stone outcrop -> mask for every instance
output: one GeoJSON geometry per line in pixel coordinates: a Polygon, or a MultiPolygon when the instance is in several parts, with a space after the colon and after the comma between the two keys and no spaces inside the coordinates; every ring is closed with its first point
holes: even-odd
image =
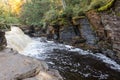
{"type": "Polygon", "coordinates": [[[99,14],[100,13],[95,12],[97,11],[91,10],[87,12],[86,15],[88,19],[92,26],[91,26],[93,30],[94,30],[96,34],[99,38],[99,40],[104,40],[106,36],[104,30],[104,26],[102,25],[101,18],[99,14]]]}
{"type": "Polygon", "coordinates": [[[106,31],[107,29],[108,34],[107,32],[108,35],[111,39],[113,46],[113,50],[117,52],[118,52],[118,56],[120,57],[120,24],[119,26],[120,22],[120,17],[115,16],[117,15],[113,15],[111,14],[112,15],[105,14],[101,16],[103,17],[102,18],[106,31]]]}
{"type": "Polygon", "coordinates": [[[119,16],[120,12],[120,0],[116,0],[116,1],[112,9],[112,13],[110,13],[110,14],[106,12],[102,13],[101,12],[102,22],[104,26],[106,31],[107,31],[107,35],[111,40],[112,44],[111,42],[113,49],[113,50],[117,52],[117,55],[120,59],[120,14],[119,16]]]}
{"type": "Polygon", "coordinates": [[[60,40],[64,41],[62,42],[67,42],[71,43],[73,37],[77,36],[76,35],[72,26],[68,26],[70,27],[66,26],[64,27],[60,30],[60,40]]]}
{"type": "Polygon", "coordinates": [[[46,35],[45,32],[46,34],[46,29],[36,25],[29,25],[31,26],[27,25],[24,25],[20,26],[19,24],[19,27],[23,30],[25,34],[29,35],[31,37],[37,37],[46,36],[46,35]]]}
{"type": "Polygon", "coordinates": [[[4,49],[5,48],[7,44],[5,36],[5,32],[1,31],[0,32],[0,50],[4,49]]]}
{"type": "Polygon", "coordinates": [[[59,74],[58,71],[47,68],[49,67],[42,61],[41,61],[28,57],[21,55],[16,52],[11,50],[12,49],[6,49],[0,52],[0,80],[63,80],[59,74]]]}

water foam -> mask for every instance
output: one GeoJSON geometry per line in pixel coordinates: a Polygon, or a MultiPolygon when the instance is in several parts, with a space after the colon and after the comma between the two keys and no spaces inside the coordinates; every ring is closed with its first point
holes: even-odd
{"type": "Polygon", "coordinates": [[[45,58],[47,58],[48,57],[46,53],[51,52],[54,50],[52,49],[67,50],[73,52],[77,52],[81,55],[91,55],[95,57],[105,63],[110,66],[110,68],[120,71],[120,65],[118,64],[113,60],[100,53],[98,53],[94,54],[89,51],[90,50],[86,51],[85,51],[79,48],[74,48],[73,46],[67,45],[56,43],[55,43],[52,41],[47,41],[47,40],[44,42],[41,41],[41,38],[34,39],[34,43],[33,41],[32,43],[27,46],[29,47],[26,47],[23,53],[25,55],[29,56],[34,57],[45,60],[45,58]]]}
{"type": "Polygon", "coordinates": [[[26,46],[33,41],[32,40],[32,39],[26,35],[24,33],[19,27],[12,26],[11,29],[11,31],[6,32],[5,36],[7,40],[7,47],[14,48],[12,49],[16,50],[20,52],[23,51],[26,46]]]}

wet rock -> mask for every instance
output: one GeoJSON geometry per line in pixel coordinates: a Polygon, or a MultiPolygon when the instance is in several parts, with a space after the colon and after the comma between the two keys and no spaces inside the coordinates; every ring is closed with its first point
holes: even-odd
{"type": "Polygon", "coordinates": [[[106,12],[102,13],[101,14],[102,22],[106,29],[107,35],[107,36],[111,42],[113,50],[118,53],[116,54],[119,58],[120,60],[120,16],[117,14],[120,14],[120,10],[119,12],[120,6],[119,7],[120,3],[120,0],[116,0],[114,5],[112,9],[111,8],[111,13],[110,14],[106,12]]]}
{"type": "Polygon", "coordinates": [[[99,40],[105,40],[106,36],[105,35],[104,29],[105,30],[101,20],[101,18],[100,14],[93,10],[91,10],[87,12],[86,15],[92,26],[92,28],[96,33],[96,34],[99,38],[99,40]]]}
{"type": "Polygon", "coordinates": [[[80,20],[81,26],[81,34],[84,39],[86,39],[86,44],[91,45],[95,45],[97,40],[97,37],[94,30],[92,28],[90,23],[87,18],[82,19],[80,20]]]}
{"type": "Polygon", "coordinates": [[[87,41],[85,39],[79,36],[77,36],[73,38],[72,41],[73,44],[85,43],[87,41]]]}
{"type": "Polygon", "coordinates": [[[60,30],[60,40],[63,40],[61,41],[71,43],[73,37],[74,38],[76,35],[72,26],[66,27],[68,26],[64,27],[64,28],[60,30]]]}
{"type": "Polygon", "coordinates": [[[112,51],[112,44],[111,44],[106,41],[99,41],[97,44],[100,50],[101,48],[102,52],[104,50],[111,49],[112,51]]]}
{"type": "Polygon", "coordinates": [[[0,50],[4,49],[5,48],[7,44],[5,36],[5,32],[1,31],[0,32],[0,50]]]}
{"type": "Polygon", "coordinates": [[[108,50],[102,51],[102,53],[111,58],[115,57],[115,53],[111,50],[107,49],[108,50]]]}
{"type": "Polygon", "coordinates": [[[47,43],[47,39],[45,37],[41,37],[40,40],[40,42],[44,42],[47,43]]]}
{"type": "Polygon", "coordinates": [[[47,39],[49,39],[49,40],[53,39],[54,32],[54,28],[52,26],[48,26],[47,31],[47,39]]]}
{"type": "Polygon", "coordinates": [[[59,40],[60,38],[59,32],[60,28],[60,25],[56,24],[58,25],[52,25],[54,29],[54,33],[53,38],[55,40],[59,40]]]}
{"type": "Polygon", "coordinates": [[[119,57],[115,54],[117,53],[112,50],[108,49],[107,50],[100,52],[102,53],[108,57],[114,60],[119,64],[120,64],[120,59],[117,58],[119,57]]]}
{"type": "Polygon", "coordinates": [[[114,11],[118,14],[116,15],[120,16],[120,0],[116,0],[115,4],[114,5],[114,11]]]}
{"type": "Polygon", "coordinates": [[[23,26],[19,26],[23,31],[23,32],[31,37],[35,37],[46,36],[46,29],[38,26],[36,25],[29,25],[31,26],[25,25],[21,25],[23,26]]]}
{"type": "Polygon", "coordinates": [[[7,49],[0,52],[0,72],[1,70],[0,75],[0,80],[62,80],[62,79],[58,72],[54,70],[49,69],[45,62],[41,61],[39,61],[35,59],[28,57],[18,54],[13,54],[11,50],[7,49]]]}

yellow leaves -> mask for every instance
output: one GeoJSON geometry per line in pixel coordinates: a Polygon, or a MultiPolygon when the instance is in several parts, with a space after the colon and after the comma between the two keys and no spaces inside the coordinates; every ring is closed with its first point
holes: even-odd
{"type": "Polygon", "coordinates": [[[23,6],[24,1],[22,0],[9,0],[8,2],[12,13],[19,14],[21,9],[22,4],[23,6]]]}
{"type": "Polygon", "coordinates": [[[9,12],[9,11],[13,13],[18,15],[19,14],[21,10],[21,6],[23,5],[26,0],[2,0],[1,4],[0,5],[2,5],[3,6],[5,11],[9,12]]]}

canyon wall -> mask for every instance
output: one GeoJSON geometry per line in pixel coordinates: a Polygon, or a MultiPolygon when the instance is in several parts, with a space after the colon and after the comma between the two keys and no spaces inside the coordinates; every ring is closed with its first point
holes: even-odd
{"type": "Polygon", "coordinates": [[[120,0],[116,0],[116,1],[110,11],[112,11],[110,13],[108,12],[101,13],[102,22],[105,28],[106,31],[107,29],[108,35],[109,36],[110,36],[112,43],[113,50],[117,52],[117,55],[120,59],[120,0]]]}

